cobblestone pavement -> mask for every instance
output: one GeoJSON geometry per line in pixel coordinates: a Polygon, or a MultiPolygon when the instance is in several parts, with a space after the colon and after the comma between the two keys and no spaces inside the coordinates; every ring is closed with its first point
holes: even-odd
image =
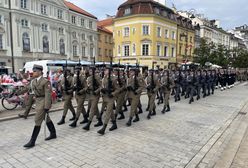
{"type": "MultiPolygon", "coordinates": [[[[25,150],[22,146],[29,141],[34,124],[32,116],[26,120],[20,119],[2,122],[0,124],[0,167],[39,167],[43,168],[52,167],[90,167],[109,168],[122,167],[124,168],[133,167],[137,168],[142,167],[146,168],[169,167],[177,168],[187,166],[192,159],[215,134],[234,113],[237,113],[248,100],[248,88],[242,84],[232,89],[221,92],[217,91],[215,95],[202,99],[190,105],[188,103],[188,99],[176,103],[172,101],[171,106],[172,112],[164,114],[159,113],[163,109],[161,104],[157,109],[157,115],[148,121],[146,118],[147,113],[141,115],[141,121],[134,124],[130,127],[125,126],[126,121],[118,121],[118,130],[111,132],[107,130],[105,136],[100,136],[96,133],[99,128],[95,128],[92,126],[90,132],[85,132],[80,124],[76,129],[69,128],[69,124],[68,120],[71,116],[69,111],[65,126],[56,126],[58,137],[56,140],[52,140],[48,142],[44,141],[44,132],[42,128],[35,147],[31,149],[25,150]]],[[[58,113],[51,113],[52,120],[56,123],[60,119],[62,111],[58,113]]],[[[146,96],[142,96],[143,109],[145,109],[147,104],[147,100],[146,96]]]]}

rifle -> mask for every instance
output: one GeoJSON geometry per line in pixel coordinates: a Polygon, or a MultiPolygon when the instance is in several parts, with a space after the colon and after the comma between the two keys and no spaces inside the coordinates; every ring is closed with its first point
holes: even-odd
{"type": "Polygon", "coordinates": [[[170,84],[169,75],[169,71],[167,70],[166,74],[167,72],[167,82],[166,86],[169,91],[170,89],[170,84]]]}
{"type": "Polygon", "coordinates": [[[68,92],[69,88],[68,87],[69,83],[67,79],[67,61],[66,59],[66,64],[64,70],[64,88],[65,92],[68,92]]]}
{"type": "Polygon", "coordinates": [[[139,67],[139,65],[140,64],[136,63],[136,67],[134,79],[134,91],[136,91],[139,87],[138,80],[137,79],[139,67]]]}
{"type": "MultiPolygon", "coordinates": [[[[120,78],[120,70],[118,68],[117,74],[117,78],[119,86],[122,87],[123,86],[122,82],[120,78]]],[[[119,67],[120,69],[120,59],[118,65],[119,67]]]]}
{"type": "Polygon", "coordinates": [[[109,97],[112,97],[110,96],[113,90],[113,86],[111,78],[112,66],[112,56],[111,58],[110,67],[108,73],[108,89],[107,87],[109,97]]]}
{"type": "Polygon", "coordinates": [[[155,87],[154,76],[154,62],[152,62],[152,71],[151,78],[151,82],[149,86],[147,88],[148,91],[153,91],[155,87]]]}
{"type": "Polygon", "coordinates": [[[96,82],[95,73],[95,58],[94,56],[93,63],[94,67],[92,69],[92,80],[93,88],[93,92],[94,92],[98,89],[99,85],[97,81],[96,82]]]}
{"type": "MultiPolygon", "coordinates": [[[[78,92],[83,88],[82,84],[80,80],[80,68],[78,68],[77,72],[77,76],[76,89],[77,93],[78,92]]],[[[81,67],[80,60],[79,58],[79,61],[78,66],[81,67]]]]}

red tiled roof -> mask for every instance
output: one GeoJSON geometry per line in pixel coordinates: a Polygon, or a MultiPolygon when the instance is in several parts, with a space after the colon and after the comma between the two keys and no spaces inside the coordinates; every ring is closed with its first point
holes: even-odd
{"type": "Polygon", "coordinates": [[[67,1],[64,1],[65,5],[71,10],[78,13],[88,16],[92,18],[97,19],[97,17],[91,14],[84,10],[72,3],[67,1]]]}
{"type": "Polygon", "coordinates": [[[113,18],[107,18],[109,19],[102,20],[97,23],[98,26],[103,26],[104,27],[108,26],[113,25],[113,18]]]}
{"type": "Polygon", "coordinates": [[[113,34],[113,32],[101,26],[97,26],[98,29],[107,33],[112,34],[113,34]]]}

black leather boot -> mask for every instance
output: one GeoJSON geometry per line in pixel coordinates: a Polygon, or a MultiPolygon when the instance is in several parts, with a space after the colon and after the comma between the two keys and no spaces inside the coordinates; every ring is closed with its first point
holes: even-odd
{"type": "Polygon", "coordinates": [[[139,112],[138,110],[138,114],[144,113],[143,112],[142,107],[140,106],[138,106],[139,112]]]}
{"type": "Polygon", "coordinates": [[[98,131],[96,132],[102,135],[106,134],[105,133],[105,129],[106,131],[107,124],[104,124],[102,128],[98,131]]]}
{"type": "Polygon", "coordinates": [[[133,122],[138,122],[139,120],[139,115],[137,114],[135,114],[135,120],[134,118],[133,122]]]}
{"type": "Polygon", "coordinates": [[[100,117],[99,116],[97,124],[94,125],[94,127],[98,127],[103,125],[102,118],[100,117]]]}
{"type": "Polygon", "coordinates": [[[161,112],[163,115],[165,113],[166,107],[167,106],[164,106],[162,111],[161,112]]]}
{"type": "Polygon", "coordinates": [[[156,115],[156,111],[154,107],[152,114],[151,112],[151,116],[152,116],[156,115]]]}
{"type": "Polygon", "coordinates": [[[88,121],[88,117],[87,114],[83,116],[84,118],[84,120],[79,123],[81,124],[88,123],[89,119],[88,121]]]}
{"type": "Polygon", "coordinates": [[[77,125],[78,118],[77,118],[68,126],[75,128],[77,125]]]}
{"type": "Polygon", "coordinates": [[[119,113],[120,115],[121,116],[117,119],[120,120],[125,119],[125,117],[123,113],[124,112],[119,113]]]}
{"type": "Polygon", "coordinates": [[[126,124],[127,126],[131,126],[132,124],[132,118],[131,116],[126,124]]]}
{"type": "Polygon", "coordinates": [[[35,126],[33,130],[33,131],[30,141],[26,144],[23,146],[26,148],[30,148],[35,146],[35,143],[37,138],[40,131],[41,126],[40,128],[40,126],[35,126]]]}
{"type": "Polygon", "coordinates": [[[124,109],[123,112],[129,111],[128,110],[127,105],[125,104],[123,105],[124,109]]]}
{"type": "Polygon", "coordinates": [[[87,131],[90,130],[91,121],[89,120],[87,124],[82,128],[87,131]]]}
{"type": "Polygon", "coordinates": [[[171,106],[167,105],[167,110],[164,112],[169,112],[170,111],[170,107],[171,106]]]}
{"type": "Polygon", "coordinates": [[[57,138],[56,133],[56,132],[53,122],[51,121],[52,122],[48,122],[47,125],[48,129],[50,132],[50,136],[45,139],[47,142],[47,140],[56,139],[57,138]]]}
{"type": "Polygon", "coordinates": [[[56,124],[61,125],[65,123],[65,116],[62,116],[61,120],[56,124]]]}
{"type": "Polygon", "coordinates": [[[117,129],[117,127],[116,120],[112,121],[113,126],[112,124],[111,128],[109,128],[109,131],[113,131],[113,130],[117,129]]]}
{"type": "Polygon", "coordinates": [[[151,113],[150,110],[147,116],[148,121],[150,118],[151,120],[151,113]]]}
{"type": "Polygon", "coordinates": [[[69,118],[69,121],[72,121],[76,119],[76,115],[77,114],[73,113],[72,112],[73,116],[70,120],[69,118]]]}

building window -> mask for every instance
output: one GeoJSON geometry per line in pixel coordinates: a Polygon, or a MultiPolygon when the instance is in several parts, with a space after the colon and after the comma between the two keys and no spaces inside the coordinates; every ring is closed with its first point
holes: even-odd
{"type": "Polygon", "coordinates": [[[77,33],[76,32],[72,32],[72,36],[73,38],[77,38],[77,33]]]}
{"type": "Polygon", "coordinates": [[[82,46],[82,56],[85,57],[86,55],[86,47],[84,46],[82,46]]]}
{"type": "Polygon", "coordinates": [[[91,34],[89,37],[89,41],[92,42],[93,42],[93,36],[91,34]]]}
{"type": "Polygon", "coordinates": [[[49,37],[45,36],[43,38],[43,52],[45,53],[49,53],[49,43],[48,38],[49,37]]]}
{"type": "Polygon", "coordinates": [[[124,30],[124,36],[127,37],[129,36],[129,27],[125,27],[124,30]]]}
{"type": "Polygon", "coordinates": [[[161,27],[157,27],[157,37],[161,37],[161,27]]]}
{"type": "Polygon", "coordinates": [[[59,9],[58,8],[57,15],[58,19],[63,19],[63,11],[59,9]]]}
{"type": "Polygon", "coordinates": [[[91,47],[90,50],[90,57],[93,57],[94,55],[94,48],[91,47]]]}
{"type": "Polygon", "coordinates": [[[59,45],[60,47],[60,53],[61,55],[65,55],[65,44],[63,39],[60,39],[59,45]]]}
{"type": "Polygon", "coordinates": [[[129,56],[130,55],[129,52],[130,52],[129,45],[124,45],[124,56],[129,56]]]}
{"type": "Polygon", "coordinates": [[[142,28],[143,35],[149,35],[149,25],[143,25],[142,28]]]}
{"type": "Polygon", "coordinates": [[[172,39],[175,40],[176,39],[176,35],[174,31],[172,31],[172,39]]]}
{"type": "Polygon", "coordinates": [[[48,25],[46,24],[42,24],[42,31],[48,31],[48,25]]]}
{"type": "Polygon", "coordinates": [[[161,56],[161,45],[158,44],[157,47],[157,56],[161,56]]]}
{"type": "Polygon", "coordinates": [[[105,50],[105,56],[108,56],[107,52],[109,51],[106,49],[105,50]]]}
{"type": "Polygon", "coordinates": [[[107,39],[108,41],[107,36],[107,35],[105,35],[105,43],[107,43],[107,39]]]}
{"type": "Polygon", "coordinates": [[[2,21],[2,16],[0,14],[0,24],[4,23],[2,21]]]}
{"type": "Polygon", "coordinates": [[[82,17],[81,19],[81,26],[84,27],[85,25],[85,21],[82,17]]]}
{"type": "Polygon", "coordinates": [[[30,50],[30,39],[28,33],[23,33],[23,37],[22,35],[23,41],[23,51],[29,52],[30,50]]]}
{"type": "Polygon", "coordinates": [[[160,14],[160,10],[158,8],[154,8],[155,14],[160,14]]]}
{"type": "Polygon", "coordinates": [[[46,15],[47,15],[47,6],[43,4],[41,4],[41,14],[46,15]]]}
{"type": "Polygon", "coordinates": [[[167,57],[168,55],[168,47],[166,46],[164,46],[164,56],[167,57]]]}
{"type": "Polygon", "coordinates": [[[179,49],[179,55],[183,54],[182,53],[182,46],[180,44],[179,49]]]}
{"type": "Polygon", "coordinates": [[[0,34],[0,50],[4,49],[3,48],[3,36],[4,35],[0,34]]]}
{"type": "Polygon", "coordinates": [[[71,17],[72,21],[71,19],[72,23],[72,24],[76,24],[76,17],[74,16],[71,17]]]}
{"type": "Polygon", "coordinates": [[[112,54],[112,50],[109,50],[109,55],[111,58],[112,54]]]}
{"type": "Polygon", "coordinates": [[[121,48],[119,44],[118,46],[118,53],[120,56],[121,52],[121,48]]]}
{"type": "Polygon", "coordinates": [[[99,56],[103,55],[101,53],[101,48],[98,48],[98,52],[99,56]]]}
{"type": "Polygon", "coordinates": [[[124,15],[128,15],[131,14],[131,9],[130,8],[126,8],[124,12],[124,15]]]}
{"type": "Polygon", "coordinates": [[[22,27],[28,27],[28,21],[24,19],[21,20],[22,27]]]}
{"type": "Polygon", "coordinates": [[[142,55],[144,56],[148,56],[149,54],[149,44],[143,44],[142,47],[142,55]]]}
{"type": "Polygon", "coordinates": [[[174,57],[175,57],[175,48],[173,46],[171,49],[171,56],[174,57]]]}
{"type": "Polygon", "coordinates": [[[112,42],[112,38],[113,37],[109,36],[109,41],[110,45],[112,42]]]}
{"type": "Polygon", "coordinates": [[[62,35],[64,34],[64,28],[59,28],[59,34],[62,35]]]}
{"type": "Polygon", "coordinates": [[[165,29],[165,38],[169,38],[169,30],[167,29],[165,29]]]}
{"type": "Polygon", "coordinates": [[[93,22],[91,21],[89,21],[89,28],[92,29],[93,29],[93,22]]]}
{"type": "Polygon", "coordinates": [[[77,45],[73,45],[73,56],[77,56],[77,45]]]}
{"type": "Polygon", "coordinates": [[[136,31],[136,28],[133,28],[132,31],[134,35],[136,31]]]}
{"type": "Polygon", "coordinates": [[[192,36],[190,36],[190,43],[192,43],[192,36]]]}
{"type": "Polygon", "coordinates": [[[21,0],[21,8],[26,9],[27,9],[27,0],[21,0]]]}
{"type": "Polygon", "coordinates": [[[136,54],[136,45],[134,43],[132,46],[132,53],[135,54],[136,54]]]}
{"type": "Polygon", "coordinates": [[[82,36],[82,40],[85,40],[85,34],[83,32],[82,36]]]}

